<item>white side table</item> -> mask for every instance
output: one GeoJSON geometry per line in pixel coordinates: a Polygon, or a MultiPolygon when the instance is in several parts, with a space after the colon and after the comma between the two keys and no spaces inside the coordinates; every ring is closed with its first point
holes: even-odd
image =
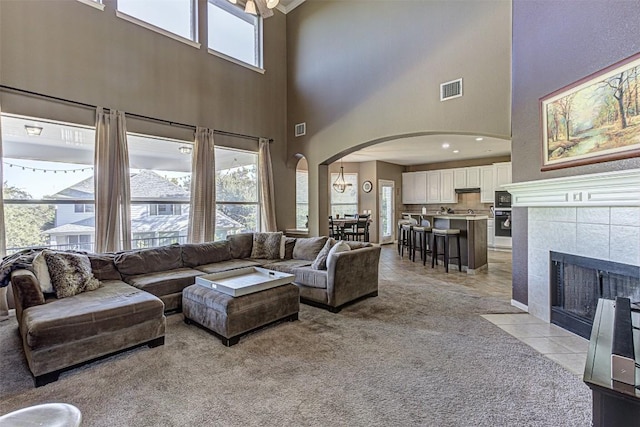
{"type": "Polygon", "coordinates": [[[80,426],[82,418],[81,413],[78,408],[72,405],[63,403],[48,403],[24,408],[7,414],[0,417],[0,427],[33,427],[37,426],[56,427],[76,427],[80,426]]]}

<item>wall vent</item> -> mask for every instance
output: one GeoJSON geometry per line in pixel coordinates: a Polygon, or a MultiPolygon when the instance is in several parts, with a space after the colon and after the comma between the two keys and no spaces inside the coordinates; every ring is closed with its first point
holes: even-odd
{"type": "Polygon", "coordinates": [[[295,137],[299,137],[305,135],[306,133],[306,122],[304,122],[295,125],[295,137]]]}
{"type": "Polygon", "coordinates": [[[462,95],[462,78],[459,79],[443,83],[440,86],[440,100],[443,101],[463,96],[462,95]]]}

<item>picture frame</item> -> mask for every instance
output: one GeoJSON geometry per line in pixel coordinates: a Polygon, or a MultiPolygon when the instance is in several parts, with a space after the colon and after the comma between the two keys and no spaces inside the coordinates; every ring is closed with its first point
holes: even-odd
{"type": "Polygon", "coordinates": [[[364,181],[362,185],[362,190],[366,193],[368,193],[372,191],[373,186],[371,181],[367,180],[368,181],[364,181]]]}
{"type": "Polygon", "coordinates": [[[585,165],[640,156],[640,52],[560,89],[540,99],[540,106],[542,145],[542,171],[585,165]]]}

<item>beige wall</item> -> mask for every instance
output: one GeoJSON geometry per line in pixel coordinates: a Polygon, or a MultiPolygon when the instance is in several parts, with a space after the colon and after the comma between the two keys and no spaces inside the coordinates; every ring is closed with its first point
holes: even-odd
{"type": "MultiPolygon", "coordinates": [[[[276,203],[279,229],[295,222],[295,192],[286,184],[295,180],[295,168],[287,168],[285,123],[286,99],[286,29],[285,16],[279,12],[264,22],[264,75],[206,53],[206,0],[198,0],[201,48],[195,48],[116,17],[113,0],[105,0],[106,7],[103,12],[74,0],[31,0],[27,1],[0,1],[0,84],[85,103],[107,107],[150,117],[245,134],[273,138],[271,152],[276,183],[276,203]]],[[[95,111],[2,92],[0,99],[3,111],[7,112],[93,125],[95,111]]],[[[193,140],[193,131],[130,119],[128,123],[128,130],[193,140]]],[[[257,150],[257,142],[231,138],[218,137],[215,143],[239,148],[257,150]]]]}
{"type": "Polygon", "coordinates": [[[510,90],[511,6],[509,1],[389,1],[361,2],[331,1],[307,1],[287,15],[287,41],[288,73],[287,112],[288,156],[302,153],[307,157],[310,167],[310,234],[320,231],[317,214],[326,210],[323,204],[323,183],[318,179],[319,167],[363,146],[408,133],[465,133],[510,138],[510,90]],[[439,102],[439,84],[460,77],[464,78],[464,96],[447,102],[439,102]],[[307,135],[297,138],[293,134],[294,123],[307,122],[307,135]]]}

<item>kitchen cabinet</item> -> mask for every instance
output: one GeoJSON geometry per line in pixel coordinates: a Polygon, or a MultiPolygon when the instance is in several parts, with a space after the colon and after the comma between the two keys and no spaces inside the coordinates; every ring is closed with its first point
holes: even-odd
{"type": "Polygon", "coordinates": [[[440,203],[457,203],[457,195],[454,188],[454,170],[450,169],[438,171],[440,172],[440,203]]]}
{"type": "Polygon", "coordinates": [[[440,171],[428,171],[427,174],[427,203],[440,203],[440,171]]]}
{"type": "Polygon", "coordinates": [[[480,167],[467,167],[465,168],[459,168],[453,169],[454,179],[454,189],[471,188],[480,188],[480,167]]]}
{"type": "Polygon", "coordinates": [[[492,165],[490,166],[484,166],[480,167],[480,184],[481,194],[480,198],[482,203],[494,203],[494,166],[492,165]]]}
{"type": "Polygon", "coordinates": [[[491,248],[493,248],[495,244],[495,229],[494,218],[489,218],[487,221],[487,246],[491,248]]]}
{"type": "Polygon", "coordinates": [[[402,174],[402,204],[423,204],[427,203],[427,172],[408,172],[402,174]]]}
{"type": "Polygon", "coordinates": [[[501,186],[505,184],[510,184],[512,181],[512,173],[511,162],[507,162],[503,163],[494,163],[494,191],[501,190],[501,186]]]}

